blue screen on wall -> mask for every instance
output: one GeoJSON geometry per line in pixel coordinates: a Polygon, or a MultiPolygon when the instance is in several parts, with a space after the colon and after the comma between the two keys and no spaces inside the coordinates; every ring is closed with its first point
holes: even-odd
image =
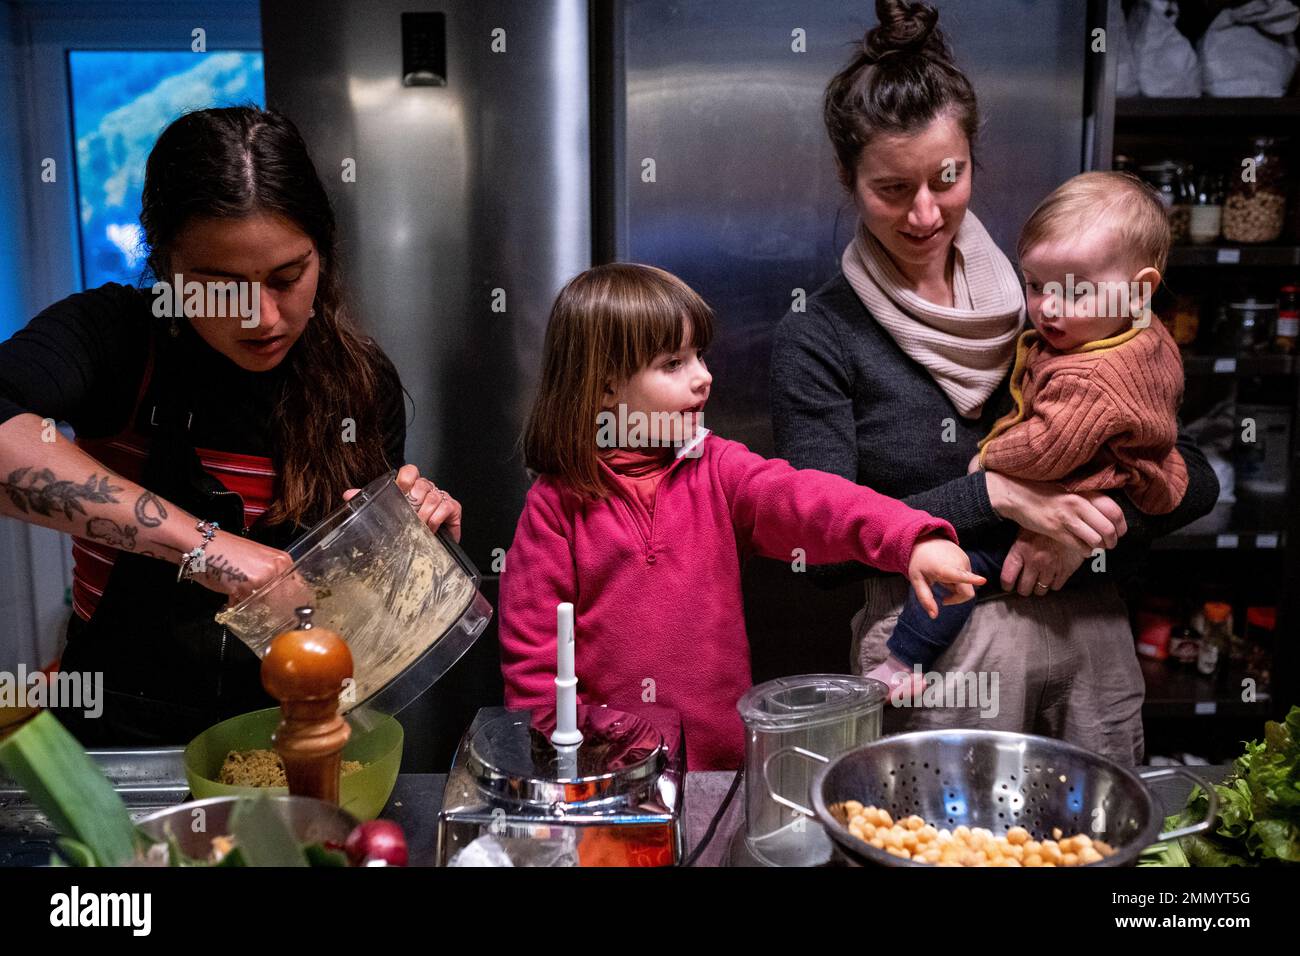
{"type": "Polygon", "coordinates": [[[82,279],[84,289],[112,281],[135,285],[141,279],[145,263],[138,218],[146,158],[160,132],[176,117],[192,109],[245,104],[264,105],[263,57],[260,52],[69,51],[68,62],[76,161],[82,279]]]}

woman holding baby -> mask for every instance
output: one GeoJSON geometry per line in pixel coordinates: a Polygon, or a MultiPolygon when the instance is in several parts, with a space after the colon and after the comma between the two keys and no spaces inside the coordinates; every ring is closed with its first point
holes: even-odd
{"type": "Polygon", "coordinates": [[[1038,733],[1065,739],[1128,765],[1141,761],[1143,680],[1114,574],[1123,554],[1208,512],[1218,496],[1217,479],[1192,441],[1178,434],[1175,415],[1183,386],[1177,348],[1145,310],[1150,296],[1124,303],[1133,316],[1103,316],[1093,302],[1047,294],[1066,278],[1159,284],[1169,230],[1137,183],[1094,173],[1057,191],[1034,215],[1019,250],[1031,300],[1012,265],[969,209],[978,118],[976,96],[936,27],[937,13],[926,4],[877,0],[878,26],[867,34],[860,52],[827,86],[824,114],[841,181],[853,199],[861,225],[842,256],[842,271],[808,299],[806,312],[788,314],[778,328],[772,361],[772,397],[777,453],[797,467],[824,470],[863,484],[951,522],[968,553],[987,557],[991,585],[974,604],[946,607],[934,635],[905,607],[906,581],[880,575],[866,577],[866,602],[852,624],[854,670],[903,682],[902,669],[980,675],[996,699],[967,699],[962,706],[888,708],[886,730],[974,727],[1038,733]],[[1114,561],[1097,559],[1122,543],[1114,561]]]}

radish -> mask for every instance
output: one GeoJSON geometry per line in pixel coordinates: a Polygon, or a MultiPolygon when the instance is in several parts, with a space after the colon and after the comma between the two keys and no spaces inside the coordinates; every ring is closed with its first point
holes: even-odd
{"type": "Polygon", "coordinates": [[[408,849],[402,829],[395,822],[384,820],[373,820],[361,824],[353,830],[346,841],[344,849],[352,865],[357,866],[377,865],[406,866],[408,861],[408,849]]]}

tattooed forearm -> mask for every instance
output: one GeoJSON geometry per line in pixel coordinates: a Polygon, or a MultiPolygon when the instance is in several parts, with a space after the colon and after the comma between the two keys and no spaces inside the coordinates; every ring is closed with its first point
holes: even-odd
{"type": "Polygon", "coordinates": [[[120,525],[110,519],[101,517],[89,518],[86,527],[87,537],[91,540],[101,541],[113,547],[129,551],[134,551],[136,547],[136,538],[137,528],[129,524],[120,525]]]}
{"type": "Polygon", "coordinates": [[[76,514],[87,514],[81,502],[115,503],[120,500],[114,495],[123,489],[111,484],[109,476],[99,477],[94,473],[82,483],[58,479],[50,469],[46,468],[33,472],[31,465],[12,470],[5,481],[0,481],[0,486],[19,511],[49,517],[61,512],[66,519],[73,520],[76,514]]]}
{"type": "Polygon", "coordinates": [[[237,583],[248,582],[248,575],[229,562],[225,557],[219,555],[205,561],[204,572],[218,582],[224,579],[237,583]]]}
{"type": "Polygon", "coordinates": [[[146,489],[137,499],[134,508],[136,519],[141,526],[151,528],[158,527],[168,517],[168,513],[161,499],[146,489]]]}

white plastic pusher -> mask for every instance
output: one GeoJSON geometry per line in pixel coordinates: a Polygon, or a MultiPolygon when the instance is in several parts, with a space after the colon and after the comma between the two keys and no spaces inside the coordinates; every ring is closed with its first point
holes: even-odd
{"type": "Polygon", "coordinates": [[[572,603],[564,602],[557,605],[557,675],[555,679],[557,716],[556,729],[549,740],[558,747],[579,745],[583,739],[581,731],[577,729],[577,681],[575,667],[574,607],[572,603]]]}

